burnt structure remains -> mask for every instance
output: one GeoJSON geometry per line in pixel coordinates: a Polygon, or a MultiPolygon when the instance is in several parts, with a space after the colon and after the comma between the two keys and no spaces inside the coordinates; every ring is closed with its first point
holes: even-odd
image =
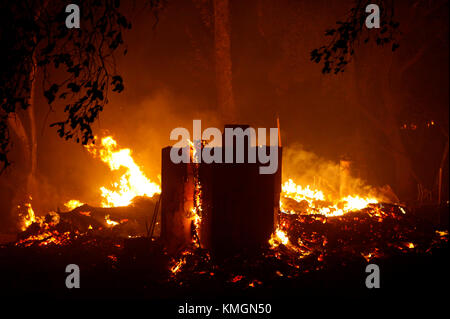
{"type": "MultiPolygon", "coordinates": [[[[225,159],[220,163],[182,163],[176,164],[171,161],[170,154],[171,147],[162,148],[161,192],[161,238],[170,253],[174,253],[194,242],[202,248],[208,249],[213,257],[224,257],[241,252],[257,252],[261,246],[267,243],[277,223],[281,188],[281,162],[282,148],[278,146],[271,146],[278,154],[278,168],[274,174],[260,174],[259,168],[262,164],[259,159],[257,151],[256,163],[249,163],[247,153],[243,163],[225,163],[225,159]]],[[[226,125],[225,128],[238,128],[247,129],[248,125],[226,125]]],[[[250,142],[247,135],[243,143],[246,151],[250,142]]],[[[235,158],[237,141],[233,142],[235,158]]],[[[224,159],[225,152],[221,151],[224,159]]]]}

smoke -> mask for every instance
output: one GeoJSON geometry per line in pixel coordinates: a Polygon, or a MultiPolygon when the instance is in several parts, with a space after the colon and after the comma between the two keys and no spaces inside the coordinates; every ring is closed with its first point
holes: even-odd
{"type": "Polygon", "coordinates": [[[305,150],[301,144],[296,143],[283,148],[283,165],[282,172],[284,181],[291,179],[297,184],[303,187],[309,186],[314,189],[318,189],[324,192],[325,196],[329,196],[329,199],[337,199],[343,196],[352,195],[358,195],[362,197],[374,197],[384,202],[399,202],[398,198],[393,192],[389,185],[381,187],[374,187],[370,185],[362,179],[354,176],[351,169],[347,175],[342,168],[341,163],[324,159],[309,151],[305,150]]]}
{"type": "MultiPolygon", "coordinates": [[[[350,154],[357,164],[363,163],[370,174],[352,173],[346,181],[349,191],[359,194],[376,193],[397,202],[389,186],[378,188],[370,185],[395,184],[395,166],[391,155],[385,148],[389,140],[361,114],[361,101],[365,102],[364,109],[379,112],[381,100],[368,98],[385,81],[385,75],[375,67],[390,61],[377,50],[359,51],[358,67],[335,77],[322,76],[318,66],[309,60],[311,50],[327,43],[322,31],[335,24],[337,19],[346,13],[352,2],[346,1],[310,1],[233,1],[231,11],[231,33],[232,88],[240,123],[250,124],[254,127],[268,127],[278,113],[281,121],[283,142],[283,179],[291,178],[299,184],[314,186],[337,198],[341,186],[339,161],[326,159],[337,159],[342,154],[350,154]],[[355,80],[363,91],[355,94],[355,80]],[[300,142],[309,149],[293,143],[300,142]]],[[[189,1],[171,1],[159,18],[158,24],[145,13],[133,19],[133,28],[124,37],[128,47],[128,55],[117,57],[117,70],[124,77],[125,89],[121,94],[110,94],[110,101],[92,128],[97,136],[112,135],[121,148],[130,148],[134,159],[148,177],[156,181],[160,173],[162,148],[174,144],[169,139],[170,131],[178,126],[191,130],[193,119],[202,119],[202,127],[223,127],[224,121],[215,111],[217,107],[215,68],[214,33],[211,25],[205,22],[204,10],[212,10],[211,3],[203,1],[197,6],[189,1]]],[[[50,112],[44,96],[36,94],[36,116],[38,131],[38,193],[33,195],[33,207],[37,214],[44,214],[61,206],[71,198],[93,205],[99,205],[101,201],[99,188],[110,184],[116,178],[105,163],[92,157],[81,145],[60,139],[54,129],[49,129],[48,124],[65,119],[64,105],[54,105],[54,112],[50,112]]],[[[409,106],[411,98],[436,113],[433,118],[448,119],[448,74],[443,72],[442,61],[447,61],[448,49],[435,41],[408,77],[408,81],[396,84],[393,96],[399,105],[409,106]],[[424,75],[429,76],[424,84],[424,75]]],[[[7,225],[15,216],[12,212],[21,196],[26,199],[24,187],[29,164],[22,159],[24,153],[18,138],[14,137],[11,171],[0,176],[0,227],[7,225]]],[[[423,44],[420,37],[405,37],[402,55],[392,61],[414,55],[423,44]]],[[[424,172],[434,178],[432,167],[416,160],[424,172]]],[[[435,159],[433,154],[442,154],[438,152],[421,152],[425,158],[435,159]]],[[[426,31],[437,29],[427,25],[426,31]]],[[[444,121],[443,128],[448,128],[448,122],[444,121]]],[[[421,23],[413,28],[424,28],[421,23]]],[[[38,85],[37,92],[42,92],[38,85]]]]}
{"type": "MultiPolygon", "coordinates": [[[[203,127],[216,126],[220,122],[214,111],[201,108],[193,99],[184,97],[168,89],[162,89],[156,92],[151,92],[139,100],[131,103],[125,98],[119,99],[108,105],[99,122],[93,129],[99,143],[102,137],[111,136],[116,140],[118,149],[130,148],[133,159],[147,177],[153,182],[159,183],[161,167],[161,149],[174,143],[169,138],[171,130],[177,127],[184,127],[192,132],[192,119],[201,119],[203,127]]],[[[108,165],[88,152],[85,148],[78,144],[63,141],[49,133],[45,138],[47,145],[41,146],[38,150],[41,155],[39,181],[39,192],[33,205],[37,214],[44,214],[51,210],[62,208],[64,203],[71,199],[75,199],[93,206],[100,206],[102,200],[100,187],[110,188],[112,184],[119,181],[124,170],[111,171],[108,165]]]]}

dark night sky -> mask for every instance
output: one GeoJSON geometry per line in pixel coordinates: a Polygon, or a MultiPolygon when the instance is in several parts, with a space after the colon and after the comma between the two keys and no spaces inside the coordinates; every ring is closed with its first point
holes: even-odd
{"type": "MultiPolygon", "coordinates": [[[[346,153],[360,162],[370,183],[375,185],[392,184],[393,169],[392,160],[383,148],[384,138],[361,111],[361,104],[372,113],[381,116],[384,100],[385,81],[390,81],[389,86],[399,114],[406,118],[415,112],[425,113],[448,132],[448,4],[427,16],[408,7],[409,1],[400,1],[396,10],[401,26],[400,49],[392,55],[390,48],[379,48],[369,44],[357,49],[355,59],[344,74],[322,76],[320,66],[309,61],[309,52],[325,43],[324,31],[345,15],[352,1],[332,1],[252,0],[248,1],[231,1],[231,37],[233,72],[233,86],[239,119],[255,127],[272,127],[276,125],[276,114],[280,117],[283,146],[292,148],[300,146],[326,160],[336,161],[346,153]],[[418,60],[394,80],[390,80],[389,72],[397,72],[402,65],[423,48],[423,53],[418,60]]],[[[125,40],[128,45],[128,55],[118,58],[118,69],[123,75],[126,88],[122,94],[110,94],[110,101],[95,127],[97,131],[106,130],[115,137],[120,145],[132,149],[136,159],[152,180],[159,174],[161,147],[171,144],[169,133],[174,127],[181,126],[191,129],[193,119],[202,119],[204,126],[222,126],[221,119],[216,110],[214,75],[214,37],[205,12],[211,12],[208,1],[194,0],[184,1],[168,0],[168,5],[161,14],[157,25],[150,14],[141,14],[132,20],[133,28],[126,35],[125,40]]],[[[98,160],[92,159],[77,143],[62,141],[48,124],[61,117],[61,113],[53,114],[44,122],[48,107],[41,96],[37,106],[39,134],[38,160],[43,209],[54,209],[70,198],[94,202],[98,201],[98,187],[109,182],[109,169],[98,160]]],[[[416,169],[423,180],[431,186],[444,145],[439,133],[428,131],[430,144],[410,143],[416,169]]],[[[17,163],[6,176],[0,177],[2,194],[11,194],[19,187],[20,163],[18,145],[11,154],[17,163]]],[[[8,200],[2,200],[4,204],[0,209],[8,209],[8,200]]],[[[288,163],[284,163],[287,170],[292,171],[288,163]]],[[[408,137],[418,141],[417,136],[408,137]]]]}

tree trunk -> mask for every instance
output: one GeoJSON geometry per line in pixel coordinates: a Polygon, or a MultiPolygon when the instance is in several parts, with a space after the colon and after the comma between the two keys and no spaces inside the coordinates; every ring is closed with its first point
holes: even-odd
{"type": "Polygon", "coordinates": [[[219,114],[226,123],[234,123],[236,119],[236,110],[234,100],[232,84],[232,73],[231,50],[230,23],[230,13],[229,0],[214,0],[214,19],[215,59],[216,85],[217,103],[219,114]]]}
{"type": "Polygon", "coordinates": [[[30,81],[31,81],[31,88],[27,111],[30,127],[30,169],[27,182],[27,190],[30,195],[35,194],[36,190],[36,180],[37,158],[37,145],[36,132],[35,109],[35,81],[36,69],[37,65],[34,57],[33,58],[33,70],[30,81]]]}
{"type": "Polygon", "coordinates": [[[25,188],[24,190],[25,194],[17,194],[16,198],[18,202],[29,202],[29,198],[33,196],[37,190],[36,183],[37,157],[37,143],[36,134],[35,109],[35,86],[36,66],[35,59],[33,56],[33,64],[31,68],[29,77],[30,85],[30,94],[27,100],[28,106],[25,112],[16,112],[14,116],[9,116],[8,121],[9,127],[13,130],[22,144],[23,148],[23,158],[25,159],[27,175],[25,188]],[[26,125],[26,121],[28,121],[28,125],[26,125]]]}

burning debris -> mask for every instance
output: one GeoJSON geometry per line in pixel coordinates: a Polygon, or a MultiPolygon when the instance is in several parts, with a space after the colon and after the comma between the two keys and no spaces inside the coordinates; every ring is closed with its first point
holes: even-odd
{"type": "Polygon", "coordinates": [[[29,200],[30,201],[18,206],[17,207],[17,213],[21,230],[24,231],[31,225],[34,223],[42,221],[41,220],[41,218],[35,215],[35,213],[32,207],[31,200],[32,202],[32,198],[30,195],[29,200]]]}
{"type": "MultiPolygon", "coordinates": [[[[36,218],[19,235],[20,240],[15,245],[20,245],[26,241],[28,246],[34,244],[41,245],[48,245],[41,242],[46,241],[48,243],[63,244],[68,242],[57,239],[61,236],[68,238],[75,236],[82,236],[86,234],[92,234],[101,236],[111,236],[119,238],[127,238],[130,236],[144,236],[147,232],[145,226],[148,221],[149,216],[148,211],[152,212],[155,208],[159,197],[155,196],[151,198],[146,197],[136,198],[129,206],[105,208],[101,207],[95,207],[84,204],[68,212],[49,212],[46,216],[36,218]],[[50,238],[55,236],[55,240],[50,238]]],[[[28,222],[31,217],[27,217],[24,221],[28,222]]]]}
{"type": "Polygon", "coordinates": [[[84,205],[84,203],[79,202],[81,201],[75,200],[69,200],[69,201],[64,204],[64,205],[67,209],[72,210],[76,208],[84,205]]]}
{"type": "Polygon", "coordinates": [[[215,259],[205,258],[204,250],[193,247],[184,251],[178,259],[173,259],[172,276],[173,280],[181,285],[193,285],[207,274],[213,273],[218,277],[232,276],[225,281],[245,289],[252,288],[261,285],[272,285],[276,277],[298,278],[319,270],[328,270],[347,265],[380,262],[396,256],[416,256],[429,254],[433,251],[448,246],[448,231],[438,231],[430,224],[393,204],[373,204],[360,210],[354,210],[339,216],[327,216],[320,213],[314,214],[298,212],[280,213],[280,224],[270,239],[262,254],[256,255],[250,252],[238,254],[218,263],[215,259]],[[265,268],[264,272],[254,272],[258,266],[265,268]]]}
{"type": "Polygon", "coordinates": [[[37,216],[32,207],[32,198],[26,203],[17,207],[21,230],[16,246],[30,246],[35,244],[41,246],[52,244],[66,245],[72,240],[88,234],[103,232],[110,230],[120,237],[142,235],[146,233],[145,225],[149,216],[149,212],[153,212],[159,197],[160,189],[159,185],[152,182],[147,178],[132,157],[130,149],[119,149],[116,142],[110,135],[101,139],[101,145],[92,144],[85,147],[94,157],[99,157],[102,161],[108,164],[111,170],[125,169],[125,173],[120,178],[119,182],[114,182],[112,191],[104,186],[100,188],[102,199],[101,208],[87,205],[76,199],[69,200],[64,205],[68,212],[50,212],[44,217],[37,216]]]}
{"type": "Polygon", "coordinates": [[[288,212],[299,212],[313,214],[319,214],[330,217],[331,216],[341,216],[349,212],[363,209],[369,206],[369,205],[378,203],[378,198],[362,197],[358,195],[350,195],[334,201],[329,195],[327,199],[322,191],[315,189],[311,189],[309,185],[304,188],[300,185],[298,185],[291,180],[293,179],[289,179],[282,185],[282,198],[280,203],[281,211],[288,212]]]}
{"type": "Polygon", "coordinates": [[[120,182],[114,182],[112,190],[105,187],[101,187],[101,193],[103,198],[102,207],[109,207],[126,206],[130,205],[133,199],[138,196],[144,196],[151,197],[155,194],[159,194],[161,190],[160,186],[146,177],[139,166],[135,162],[131,155],[131,150],[127,148],[123,149],[118,149],[117,143],[110,135],[101,139],[101,145],[91,144],[85,147],[94,157],[99,158],[105,163],[107,163],[112,172],[124,167],[125,172],[120,178],[120,182]]]}
{"type": "MultiPolygon", "coordinates": [[[[212,279],[228,287],[237,287],[244,290],[270,286],[279,280],[298,278],[315,272],[356,263],[370,263],[401,255],[425,255],[448,245],[448,229],[428,222],[403,205],[386,202],[384,198],[366,192],[347,194],[341,197],[309,185],[300,185],[290,178],[281,183],[281,175],[259,181],[258,175],[247,174],[251,167],[235,172],[233,167],[223,169],[219,175],[220,179],[211,178],[220,167],[206,168],[199,163],[174,165],[164,160],[163,149],[162,187],[148,179],[133,159],[129,149],[118,149],[115,141],[110,137],[105,137],[100,146],[88,146],[88,151],[109,165],[112,171],[124,166],[125,172],[111,190],[101,187],[102,201],[100,207],[89,206],[78,200],[71,200],[65,203],[66,211],[49,212],[45,217],[36,216],[30,201],[18,207],[22,230],[13,246],[16,249],[87,249],[101,249],[105,264],[115,270],[152,267],[148,260],[160,260],[158,279],[176,286],[193,287],[199,282],[212,279]],[[248,182],[235,196],[232,207],[238,214],[217,209],[217,201],[228,201],[224,186],[212,181],[224,181],[225,175],[235,181],[244,176],[248,182]],[[265,223],[270,226],[259,234],[258,248],[245,242],[245,238],[237,238],[235,231],[244,225],[250,225],[246,232],[253,233],[265,223]],[[215,253],[218,247],[210,242],[218,234],[231,240],[222,243],[234,248],[240,239],[243,246],[224,255],[215,253]],[[253,216],[255,201],[245,194],[247,189],[252,189],[252,195],[261,209],[253,216]],[[228,221],[224,219],[212,228],[216,214],[223,216],[235,216],[228,221]],[[253,183],[264,185],[260,188],[249,188],[253,183]],[[263,210],[269,218],[264,222],[263,210]]],[[[191,158],[195,150],[191,146],[191,158]]]]}
{"type": "MultiPolygon", "coordinates": [[[[444,247],[448,241],[447,233],[439,233],[428,223],[417,217],[404,206],[398,203],[391,203],[382,195],[376,196],[371,188],[366,187],[359,194],[352,188],[341,187],[338,194],[328,193],[315,187],[298,185],[289,177],[282,185],[279,200],[279,208],[275,212],[274,219],[276,223],[271,235],[265,245],[261,245],[261,250],[245,249],[249,245],[244,241],[240,243],[242,247],[225,258],[208,254],[214,252],[199,244],[206,241],[202,234],[209,226],[203,224],[204,220],[211,220],[217,212],[210,209],[215,206],[207,199],[211,188],[207,177],[214,173],[205,170],[199,163],[179,168],[178,176],[183,177],[184,181],[191,180],[191,186],[185,187],[190,183],[177,183],[173,181],[163,188],[173,192],[179,186],[180,192],[180,202],[186,203],[185,196],[192,197],[192,215],[187,215],[193,230],[186,244],[177,257],[172,258],[170,269],[172,280],[181,285],[194,284],[205,276],[218,276],[232,284],[242,284],[246,288],[259,286],[274,276],[292,278],[322,269],[331,269],[338,265],[343,265],[356,262],[371,262],[376,259],[384,259],[401,254],[425,254],[437,247],[444,247]],[[243,269],[239,266],[243,260],[251,266],[260,265],[274,269],[271,274],[266,273],[258,277],[253,273],[235,274],[243,269]]],[[[242,215],[250,215],[253,208],[242,211],[239,206],[240,215],[230,219],[233,223],[242,223],[242,215]]],[[[232,236],[234,226],[222,223],[223,230],[232,236]]],[[[260,210],[259,219],[249,219],[254,223],[261,223],[262,214],[260,210]]],[[[214,196],[219,196],[223,188],[216,187],[214,196]]],[[[227,240],[221,240],[231,246],[232,237],[227,240]]],[[[245,198],[250,198],[243,191],[240,195],[245,198]]],[[[241,200],[237,196],[234,200],[241,205],[241,200]]],[[[340,179],[350,181],[350,175],[340,179]]],[[[220,216],[235,215],[222,212],[220,216]]],[[[222,206],[232,205],[225,200],[222,206]]],[[[227,171],[227,175],[233,176],[233,171],[227,171]]],[[[272,194],[264,197],[277,197],[272,194]]],[[[165,162],[163,150],[163,168],[165,162]]],[[[235,180],[242,179],[236,176],[235,180]]]]}

